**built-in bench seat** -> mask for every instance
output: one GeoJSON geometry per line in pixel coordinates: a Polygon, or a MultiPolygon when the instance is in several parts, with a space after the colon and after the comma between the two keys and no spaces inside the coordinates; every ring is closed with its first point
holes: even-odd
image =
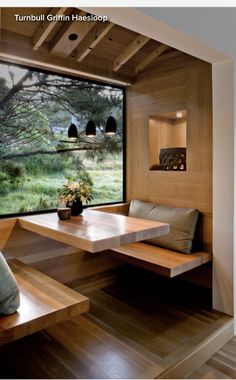
{"type": "MultiPolygon", "coordinates": [[[[174,277],[204,264],[212,260],[212,252],[202,251],[192,252],[188,254],[179,252],[143,242],[137,242],[131,244],[123,245],[113,249],[104,251],[105,254],[108,254],[119,260],[125,261],[130,264],[138,266],[170,278],[174,277]]],[[[130,206],[129,202],[124,204],[108,206],[101,206],[94,209],[100,210],[99,211],[129,215],[130,206]]],[[[149,205],[148,202],[145,207],[149,205]]],[[[168,220],[164,221],[168,223],[168,220]]]]}
{"type": "Polygon", "coordinates": [[[17,281],[20,291],[20,298],[21,302],[18,311],[13,314],[5,316],[0,316],[0,345],[20,338],[55,324],[71,318],[89,310],[89,301],[86,297],[58,282],[35,269],[15,259],[8,262],[17,281]]]}
{"type": "Polygon", "coordinates": [[[189,254],[184,254],[142,242],[136,242],[138,243],[127,244],[114,249],[103,252],[107,253],[118,259],[123,260],[129,263],[146,269],[170,278],[174,277],[208,262],[211,261],[211,253],[209,252],[200,251],[189,254]]]}

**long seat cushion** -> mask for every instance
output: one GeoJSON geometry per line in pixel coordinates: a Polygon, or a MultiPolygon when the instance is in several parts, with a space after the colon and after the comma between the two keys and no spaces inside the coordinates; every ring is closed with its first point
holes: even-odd
{"type": "Polygon", "coordinates": [[[184,253],[191,253],[193,240],[199,215],[199,211],[197,209],[189,208],[181,208],[173,207],[140,201],[141,200],[131,200],[129,211],[129,216],[159,221],[169,223],[170,227],[170,233],[167,235],[146,240],[145,242],[165,248],[184,253]]]}
{"type": "Polygon", "coordinates": [[[20,300],[19,289],[14,276],[4,257],[0,251],[0,314],[4,314],[4,315],[13,313],[19,308],[20,304],[20,300]]]}

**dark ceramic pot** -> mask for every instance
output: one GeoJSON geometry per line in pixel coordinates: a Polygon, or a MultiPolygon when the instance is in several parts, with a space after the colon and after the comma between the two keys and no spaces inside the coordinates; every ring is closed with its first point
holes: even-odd
{"type": "Polygon", "coordinates": [[[83,211],[83,207],[82,202],[80,199],[78,199],[72,204],[73,205],[68,207],[71,207],[71,214],[72,216],[76,216],[80,215],[83,211]]]}
{"type": "Polygon", "coordinates": [[[69,207],[65,207],[67,208],[59,208],[58,207],[57,212],[59,219],[64,220],[70,219],[71,213],[71,208],[69,207]]]}

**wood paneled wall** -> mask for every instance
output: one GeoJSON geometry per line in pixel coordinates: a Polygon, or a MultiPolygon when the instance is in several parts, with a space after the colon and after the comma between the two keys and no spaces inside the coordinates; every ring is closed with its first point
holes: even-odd
{"type": "Polygon", "coordinates": [[[9,237],[15,226],[17,222],[17,219],[13,218],[9,218],[11,219],[1,219],[0,222],[0,250],[2,250],[7,242],[9,237]]]}
{"type": "Polygon", "coordinates": [[[138,199],[179,207],[193,207],[199,209],[202,215],[198,228],[198,236],[204,244],[204,249],[212,250],[212,88],[211,65],[189,56],[185,55],[176,59],[171,60],[153,71],[142,75],[138,78],[136,84],[129,87],[127,101],[127,200],[138,199]],[[149,171],[149,116],[153,114],[176,111],[187,109],[187,172],[177,172],[149,171]]]}

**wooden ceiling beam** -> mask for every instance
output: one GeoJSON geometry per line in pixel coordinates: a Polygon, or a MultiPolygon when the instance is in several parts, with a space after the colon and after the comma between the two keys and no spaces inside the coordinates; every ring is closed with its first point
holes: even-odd
{"type": "Polygon", "coordinates": [[[92,28],[89,32],[78,45],[77,48],[77,61],[80,62],[95,48],[98,44],[107,34],[112,28],[115,24],[108,22],[100,23],[102,22],[97,22],[92,28]]]}
{"type": "MultiPolygon", "coordinates": [[[[53,46],[51,46],[50,52],[51,54],[67,58],[68,57],[70,56],[73,51],[77,49],[77,47],[79,44],[89,32],[94,25],[96,24],[95,21],[85,22],[73,21],[75,22],[69,23],[68,27],[64,27],[64,34],[62,30],[62,33],[60,35],[60,39],[55,40],[56,44],[55,42],[53,46]],[[70,41],[68,38],[70,34],[77,34],[78,38],[74,41],[70,41]]],[[[81,16],[85,16],[86,14],[85,12],[77,10],[76,14],[81,16]]]]}
{"type": "Polygon", "coordinates": [[[77,62],[74,60],[59,56],[51,55],[46,47],[42,47],[39,52],[32,49],[31,38],[23,36],[10,32],[4,32],[4,35],[0,45],[0,60],[25,65],[33,68],[37,68],[76,76],[81,78],[92,79],[105,82],[106,83],[111,83],[121,85],[133,84],[134,80],[133,76],[120,73],[111,73],[110,78],[107,73],[108,71],[107,67],[98,67],[94,66],[92,74],[88,65],[84,62],[77,62]]]}
{"type": "MultiPolygon", "coordinates": [[[[53,51],[59,42],[66,34],[66,33],[69,34],[68,31],[70,28],[73,22],[72,20],[64,22],[63,21],[63,25],[51,40],[49,44],[49,50],[52,51],[53,51]]],[[[74,12],[74,10],[72,10],[68,15],[71,19],[71,16],[74,12]]],[[[77,10],[77,14],[79,14],[81,12],[77,10]]],[[[68,42],[69,44],[69,41],[68,42]]]]}
{"type": "MultiPolygon", "coordinates": [[[[33,39],[33,49],[37,51],[46,39],[55,26],[58,21],[54,20],[56,21],[45,21],[41,23],[39,27],[34,34],[33,39]]],[[[64,14],[67,8],[65,7],[61,8],[52,8],[49,12],[49,14],[56,17],[64,14]]]]}
{"type": "Polygon", "coordinates": [[[117,71],[135,54],[150,40],[150,38],[142,35],[140,35],[129,45],[128,45],[126,49],[119,55],[114,59],[113,66],[113,71],[117,71]]]}
{"type": "Polygon", "coordinates": [[[161,55],[165,51],[169,48],[167,45],[161,44],[150,54],[143,59],[137,66],[135,70],[135,72],[136,74],[142,71],[155,59],[161,55]]]}

